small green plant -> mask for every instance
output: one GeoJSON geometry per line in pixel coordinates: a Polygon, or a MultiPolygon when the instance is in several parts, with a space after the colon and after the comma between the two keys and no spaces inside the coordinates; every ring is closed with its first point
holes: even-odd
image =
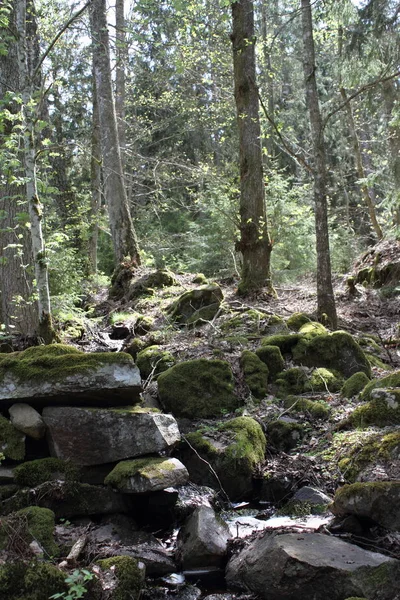
{"type": "Polygon", "coordinates": [[[84,597],[87,591],[87,589],[84,584],[92,580],[94,576],[93,573],[85,569],[75,569],[73,573],[66,577],[65,582],[68,587],[68,592],[57,593],[50,596],[49,600],[56,600],[60,599],[67,600],[76,600],[84,597]]]}

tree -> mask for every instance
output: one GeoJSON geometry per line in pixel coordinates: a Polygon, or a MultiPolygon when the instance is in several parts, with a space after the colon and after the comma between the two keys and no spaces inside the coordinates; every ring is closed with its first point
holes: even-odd
{"type": "Polygon", "coordinates": [[[272,293],[270,262],[272,246],[269,236],[266,216],[264,190],[258,96],[256,84],[254,22],[253,2],[248,0],[240,0],[232,4],[233,27],[232,32],[234,75],[234,87],[240,148],[240,238],[236,247],[243,254],[243,263],[239,293],[244,294],[254,291],[258,291],[265,287],[272,293]]]}
{"type": "Polygon", "coordinates": [[[110,60],[109,39],[106,16],[106,0],[93,0],[90,13],[91,21],[91,31],[93,43],[93,56],[97,98],[99,109],[105,195],[108,211],[116,263],[128,260],[137,265],[140,264],[139,248],[130,212],[124,183],[114,101],[112,87],[110,60]]]}
{"type": "Polygon", "coordinates": [[[332,282],[327,211],[327,172],[324,134],[319,102],[316,79],[316,72],[315,53],[311,7],[310,0],[301,0],[302,16],[302,30],[304,54],[303,61],[306,96],[310,120],[310,124],[313,146],[314,170],[314,194],[317,264],[317,307],[319,319],[326,319],[332,328],[336,328],[337,324],[336,308],[332,282]]]}

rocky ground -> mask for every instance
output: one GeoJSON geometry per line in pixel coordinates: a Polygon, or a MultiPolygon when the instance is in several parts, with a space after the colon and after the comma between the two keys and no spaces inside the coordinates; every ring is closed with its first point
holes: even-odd
{"type": "MultiPolygon", "coordinates": [[[[0,599],[10,598],[10,574],[1,569],[1,564],[32,560],[33,546],[23,542],[23,524],[15,516],[15,497],[4,490],[11,484],[25,499],[18,507],[38,505],[56,517],[52,564],[72,578],[72,585],[89,590],[85,598],[208,600],[299,600],[306,597],[325,598],[327,586],[333,600],[355,597],[371,600],[397,600],[400,566],[400,300],[397,275],[391,276],[387,265],[397,262],[393,248],[382,245],[374,254],[363,257],[354,275],[334,281],[340,329],[345,332],[332,334],[315,322],[316,294],[313,280],[277,288],[277,298],[265,295],[242,299],[236,295],[236,280],[209,282],[203,276],[143,270],[131,272],[128,265],[115,276],[112,291],[102,290],[84,300],[88,316],[62,324],[62,342],[86,353],[130,353],[139,368],[142,388],[140,411],[128,416],[141,428],[143,419],[156,422],[158,411],[172,413],[183,439],[179,445],[168,421],[159,447],[132,450],[116,440],[128,417],[120,414],[106,423],[112,439],[88,438],[82,423],[89,418],[91,432],[109,409],[93,414],[93,408],[39,408],[58,458],[76,458],[86,474],[74,486],[75,494],[92,494],[89,508],[73,510],[64,486],[70,475],[59,476],[60,464],[51,466],[49,480],[27,481],[22,459],[7,455],[0,470],[0,509],[4,525],[0,533],[0,599]],[[115,461],[149,454],[162,454],[125,475],[115,461]],[[128,593],[115,583],[123,578],[123,563],[104,563],[114,556],[134,559],[128,593]],[[71,456],[60,456],[61,445],[68,449],[73,438],[84,452],[75,447],[71,456]],[[142,562],[146,568],[146,585],[140,570],[142,562]],[[93,458],[85,464],[85,459],[94,447],[93,458]]],[[[49,456],[42,442],[27,446],[25,461],[49,456]]],[[[24,598],[48,600],[32,583],[24,598]]],[[[2,419],[13,422],[9,404],[4,404],[2,419]]],[[[39,558],[47,539],[37,548],[39,558]]],[[[25,581],[33,579],[27,570],[25,581]]]]}

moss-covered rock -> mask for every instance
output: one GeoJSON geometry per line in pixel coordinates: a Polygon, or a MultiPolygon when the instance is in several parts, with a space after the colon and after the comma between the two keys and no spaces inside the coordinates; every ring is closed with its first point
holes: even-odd
{"type": "Polygon", "coordinates": [[[112,596],[113,600],[138,600],[144,585],[145,571],[144,565],[134,558],[127,556],[115,556],[110,558],[99,560],[97,563],[103,572],[107,572],[108,576],[108,591],[112,590],[112,596]]]}
{"type": "Polygon", "coordinates": [[[290,330],[295,331],[299,331],[301,327],[307,323],[311,322],[313,320],[311,316],[305,313],[300,312],[296,312],[291,315],[286,321],[286,323],[290,330]]]}
{"type": "Polygon", "coordinates": [[[145,335],[153,329],[155,321],[153,317],[145,315],[140,315],[135,322],[134,327],[134,333],[139,336],[145,335]]]}
{"type": "Polygon", "coordinates": [[[133,460],[125,461],[118,463],[105,479],[104,483],[114,488],[123,493],[147,493],[162,490],[168,487],[175,487],[187,483],[188,477],[188,472],[182,463],[175,458],[158,458],[150,457],[133,460]]]}
{"type": "Polygon", "coordinates": [[[304,435],[304,426],[301,424],[289,421],[279,420],[268,423],[266,427],[267,431],[268,442],[278,450],[287,452],[294,448],[301,440],[304,435]]]}
{"type": "Polygon", "coordinates": [[[110,294],[113,297],[125,297],[127,301],[133,301],[146,296],[153,296],[155,293],[155,289],[177,285],[177,281],[171,272],[167,270],[162,269],[151,273],[144,275],[138,279],[131,278],[130,280],[123,283],[123,290],[122,295],[118,293],[121,286],[118,287],[118,281],[112,282],[112,286],[110,294]]]}
{"type": "Polygon", "coordinates": [[[394,389],[381,389],[377,388],[371,392],[372,399],[364,405],[357,407],[354,412],[350,415],[348,422],[354,427],[366,427],[372,425],[381,427],[400,424],[400,388],[394,389]]]}
{"type": "Polygon", "coordinates": [[[362,392],[361,397],[362,400],[366,401],[371,399],[373,391],[378,388],[382,389],[391,388],[400,388],[400,370],[386,376],[378,379],[374,379],[368,383],[362,392]]]}
{"type": "Polygon", "coordinates": [[[0,485],[0,502],[9,498],[15,494],[18,490],[19,489],[18,485],[10,483],[11,484],[6,484],[0,485]]]}
{"type": "Polygon", "coordinates": [[[316,336],[321,335],[327,335],[328,331],[325,326],[318,322],[314,321],[310,321],[301,326],[299,332],[301,336],[309,339],[316,336]]]}
{"type": "Polygon", "coordinates": [[[26,462],[14,468],[14,478],[16,483],[23,487],[28,487],[33,488],[43,483],[54,480],[75,481],[79,480],[79,473],[77,467],[71,463],[54,457],[50,457],[26,462]]]}
{"type": "Polygon", "coordinates": [[[370,381],[366,374],[363,372],[357,372],[345,381],[341,390],[342,395],[346,398],[351,398],[359,394],[365,387],[370,381]]]}
{"type": "Polygon", "coordinates": [[[192,282],[192,283],[202,285],[207,284],[207,280],[206,276],[202,273],[198,273],[193,277],[192,282]]]}
{"type": "Polygon", "coordinates": [[[294,334],[280,334],[268,336],[263,338],[261,342],[262,346],[277,346],[281,350],[282,354],[286,354],[291,352],[292,348],[298,343],[302,335],[293,333],[294,334]]]}
{"type": "Polygon", "coordinates": [[[146,348],[149,344],[144,340],[139,338],[140,337],[136,337],[125,347],[124,351],[135,359],[136,359],[137,356],[139,352],[146,348]]]}
{"type": "Polygon", "coordinates": [[[206,323],[212,321],[221,310],[221,304],[217,302],[204,306],[195,311],[186,321],[187,325],[198,326],[206,323]]]}
{"type": "Polygon", "coordinates": [[[298,343],[293,347],[292,352],[293,357],[296,362],[309,367],[325,367],[340,372],[347,378],[360,371],[364,372],[368,376],[372,375],[370,365],[363,351],[351,335],[343,331],[337,331],[331,334],[304,335],[300,335],[298,343]]]}
{"type": "Polygon", "coordinates": [[[165,371],[174,365],[176,361],[170,352],[157,345],[153,345],[146,348],[139,352],[136,359],[136,363],[140,371],[142,379],[146,379],[151,375],[156,377],[161,373],[165,371]]]}
{"type": "Polygon", "coordinates": [[[213,284],[203,285],[198,288],[185,292],[166,309],[166,312],[169,318],[180,324],[185,324],[196,311],[206,306],[214,304],[219,305],[223,299],[223,294],[221,289],[218,284],[213,284]]]}
{"type": "Polygon", "coordinates": [[[175,416],[193,418],[207,418],[221,415],[225,411],[231,411],[236,409],[240,403],[234,393],[234,379],[230,366],[227,362],[217,359],[196,359],[177,364],[158,376],[158,388],[161,401],[167,410],[172,412],[175,416]]]}
{"type": "Polygon", "coordinates": [[[200,484],[209,486],[219,490],[221,485],[231,499],[236,499],[251,496],[253,489],[253,474],[256,468],[262,464],[264,460],[266,441],[261,426],[253,419],[249,417],[237,417],[209,431],[203,433],[200,431],[188,434],[186,438],[190,445],[184,452],[183,460],[187,466],[192,481],[200,484]],[[199,459],[198,454],[211,464],[217,475],[218,480],[213,474],[205,462],[199,459]],[[195,448],[196,454],[191,448],[195,448]]]}
{"type": "Polygon", "coordinates": [[[14,428],[10,421],[4,417],[0,415],[0,451],[4,456],[6,458],[13,460],[20,461],[24,459],[25,455],[25,435],[14,428]]]}
{"type": "Polygon", "coordinates": [[[313,370],[309,378],[306,383],[305,388],[305,392],[327,392],[332,393],[337,392],[340,388],[343,380],[331,371],[322,367],[320,367],[313,370]]]}
{"type": "Polygon", "coordinates": [[[389,481],[385,482],[374,482],[356,483],[343,486],[336,492],[333,504],[329,507],[333,513],[338,516],[343,516],[349,514],[361,517],[366,517],[391,530],[400,530],[400,481],[389,481]]]}
{"type": "Polygon", "coordinates": [[[284,404],[285,408],[289,408],[293,411],[303,413],[307,417],[313,419],[320,419],[327,420],[330,415],[330,409],[326,402],[322,401],[315,401],[305,398],[291,396],[285,399],[284,404]]]}
{"type": "Polygon", "coordinates": [[[54,594],[61,593],[59,594],[67,593],[68,587],[65,581],[65,574],[55,566],[46,562],[39,562],[35,561],[28,563],[22,561],[10,561],[5,564],[0,566],[0,600],[47,600],[54,594]]]}
{"type": "Polygon", "coordinates": [[[53,512],[49,509],[36,506],[30,506],[13,513],[0,521],[0,550],[7,546],[12,551],[22,547],[23,543],[27,548],[32,541],[36,541],[41,546],[48,557],[55,557],[59,555],[59,549],[54,540],[55,516],[53,512]],[[16,548],[13,547],[16,543],[16,548]]]}
{"type": "Polygon", "coordinates": [[[266,345],[257,349],[255,353],[262,362],[265,363],[268,368],[269,376],[271,380],[274,380],[278,374],[284,369],[285,364],[280,348],[277,346],[270,345],[266,345]]]}
{"type": "Polygon", "coordinates": [[[269,371],[267,365],[253,352],[246,350],[242,354],[240,360],[240,364],[244,374],[244,379],[252,394],[257,399],[262,399],[267,393],[267,388],[269,371]]]}
{"type": "Polygon", "coordinates": [[[361,438],[359,442],[354,444],[339,461],[338,465],[340,470],[347,481],[351,482],[373,480],[375,471],[377,472],[380,480],[384,479],[392,479],[391,472],[395,475],[399,471],[400,465],[400,431],[394,431],[383,435],[379,433],[371,435],[366,439],[361,438]],[[385,477],[383,473],[389,473],[385,477]]]}
{"type": "Polygon", "coordinates": [[[307,373],[303,368],[299,367],[293,367],[278,374],[276,378],[276,383],[279,387],[279,395],[296,394],[300,394],[304,392],[306,387],[307,379],[307,373]]]}

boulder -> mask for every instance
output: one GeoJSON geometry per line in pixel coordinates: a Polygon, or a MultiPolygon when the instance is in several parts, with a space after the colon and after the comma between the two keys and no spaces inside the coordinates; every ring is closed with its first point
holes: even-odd
{"type": "Polygon", "coordinates": [[[270,378],[274,380],[277,374],[283,371],[285,363],[281,352],[279,346],[265,345],[257,349],[255,353],[262,362],[267,366],[270,378]]]}
{"type": "Polygon", "coordinates": [[[151,376],[156,378],[160,373],[165,371],[174,365],[176,361],[170,352],[161,348],[159,345],[153,345],[142,350],[137,354],[136,363],[140,371],[141,377],[146,380],[151,376]]]}
{"type": "Polygon", "coordinates": [[[349,399],[357,395],[369,384],[370,380],[364,372],[356,372],[344,382],[341,392],[344,397],[349,399]]]}
{"type": "Polygon", "coordinates": [[[43,412],[43,418],[48,429],[48,437],[51,454],[59,458],[69,460],[75,464],[83,466],[104,464],[148,454],[157,453],[167,450],[180,440],[180,436],[177,424],[173,416],[139,408],[122,408],[118,409],[65,407],[46,407],[43,412]]]}
{"type": "Polygon", "coordinates": [[[28,400],[31,405],[40,406],[52,404],[103,404],[110,405],[132,404],[138,401],[141,388],[140,373],[129,354],[121,353],[85,353],[73,347],[61,344],[56,344],[29,348],[21,352],[0,355],[0,405],[7,406],[16,402],[23,402],[28,400]]]}
{"type": "Polygon", "coordinates": [[[398,584],[400,573],[400,561],[381,554],[370,552],[333,537],[317,533],[288,534],[278,535],[268,533],[252,542],[229,561],[226,572],[228,587],[235,589],[250,590],[264,600],[296,600],[308,598],[315,600],[342,600],[351,596],[365,596],[370,599],[393,600],[398,592],[398,584]]]}
{"type": "Polygon", "coordinates": [[[177,558],[179,562],[185,570],[208,567],[221,567],[227,552],[227,544],[231,536],[228,525],[220,518],[218,518],[211,507],[202,506],[197,508],[187,520],[178,535],[177,544],[177,558]]]}
{"type": "Polygon", "coordinates": [[[0,453],[4,455],[4,457],[12,460],[19,461],[23,460],[25,456],[25,435],[15,429],[9,420],[0,415],[0,453]]]}
{"type": "Polygon", "coordinates": [[[361,397],[362,400],[367,401],[372,399],[374,390],[377,389],[395,389],[400,388],[400,370],[392,373],[384,377],[375,379],[367,383],[362,392],[361,397]]]}
{"type": "MultiPolygon", "coordinates": [[[[365,436],[358,436],[358,440],[355,444],[350,444],[350,448],[346,449],[338,464],[340,470],[347,481],[352,482],[381,481],[400,480],[400,431],[396,429],[392,431],[381,433],[377,433],[363,432],[365,436]]],[[[354,432],[350,432],[350,440],[354,432]]]]}
{"type": "Polygon", "coordinates": [[[253,476],[255,469],[263,463],[266,444],[264,433],[258,422],[249,417],[238,417],[222,424],[206,433],[196,432],[187,434],[185,439],[188,443],[182,450],[182,460],[188,469],[191,481],[200,485],[207,485],[219,490],[221,486],[231,500],[236,500],[251,496],[253,492],[253,476]],[[209,463],[213,467],[214,474],[209,467],[209,463]]]}
{"type": "Polygon", "coordinates": [[[348,418],[348,423],[355,427],[363,428],[372,425],[382,427],[400,424],[400,388],[390,389],[385,389],[375,388],[370,391],[371,400],[363,405],[357,407],[348,418]]]}
{"type": "Polygon", "coordinates": [[[266,426],[267,435],[269,444],[275,447],[277,450],[287,452],[296,447],[301,441],[305,434],[304,425],[295,421],[295,420],[283,417],[283,418],[269,422],[266,426]]]}
{"type": "Polygon", "coordinates": [[[327,505],[331,503],[331,498],[321,491],[317,489],[310,486],[304,486],[295,492],[293,499],[294,501],[307,503],[312,505],[321,506],[327,505]]]}
{"type": "Polygon", "coordinates": [[[145,565],[131,556],[115,556],[107,559],[98,560],[92,570],[97,574],[101,584],[102,589],[106,592],[107,597],[123,600],[139,600],[144,583],[145,577],[145,565]]]}
{"type": "Polygon", "coordinates": [[[40,414],[32,407],[24,403],[12,405],[9,409],[10,420],[12,424],[17,430],[34,439],[38,440],[44,437],[46,430],[45,424],[40,414]]]}
{"type": "Polygon", "coordinates": [[[244,379],[252,394],[257,399],[261,399],[265,397],[267,393],[267,388],[269,371],[267,365],[253,352],[246,350],[241,353],[240,364],[244,374],[244,379]]]}
{"type": "Polygon", "coordinates": [[[354,515],[358,517],[368,518],[386,528],[390,530],[400,531],[400,481],[385,481],[383,482],[367,482],[345,485],[336,492],[333,503],[330,507],[331,511],[337,516],[354,515]]]}
{"type": "Polygon", "coordinates": [[[234,392],[234,380],[232,371],[228,362],[217,359],[212,360],[202,359],[196,359],[177,364],[158,376],[158,387],[160,399],[166,410],[171,411],[176,417],[199,418],[208,418],[221,415],[225,411],[232,411],[239,407],[239,401],[234,392]]]}
{"type": "Polygon", "coordinates": [[[189,477],[187,469],[177,458],[153,458],[149,457],[130,461],[125,461],[118,463],[105,479],[105,483],[123,493],[136,494],[146,493],[163,490],[169,487],[174,487],[186,484],[189,477]]]}
{"type": "Polygon", "coordinates": [[[183,324],[187,323],[194,313],[200,309],[207,306],[214,305],[215,314],[219,307],[219,306],[223,299],[223,294],[221,289],[218,284],[213,283],[211,284],[207,284],[183,293],[179,298],[168,307],[166,311],[169,317],[170,318],[178,323],[183,324]]]}
{"type": "Polygon", "coordinates": [[[55,481],[59,480],[72,482],[79,479],[78,469],[72,463],[56,458],[46,457],[48,458],[38,459],[20,464],[14,470],[14,478],[16,483],[21,486],[33,488],[49,481],[55,481]]]}

